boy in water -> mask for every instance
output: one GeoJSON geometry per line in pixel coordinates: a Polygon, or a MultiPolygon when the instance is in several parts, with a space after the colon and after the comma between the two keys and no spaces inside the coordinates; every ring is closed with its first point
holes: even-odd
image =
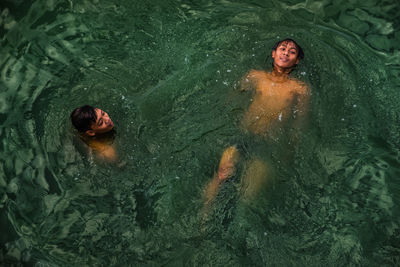
{"type": "MultiPolygon", "coordinates": [[[[285,39],[276,43],[272,50],[273,66],[273,71],[269,72],[257,70],[251,70],[242,81],[241,86],[241,90],[248,90],[254,88],[255,90],[252,102],[243,117],[241,123],[242,128],[244,132],[249,133],[266,138],[268,133],[274,128],[274,124],[288,120],[289,117],[295,118],[295,121],[299,121],[299,118],[304,116],[308,108],[310,92],[304,83],[289,77],[289,74],[304,56],[302,48],[292,39],[285,39]]],[[[217,194],[221,183],[234,175],[239,157],[239,153],[236,146],[230,146],[223,152],[218,169],[212,180],[207,186],[204,191],[205,207],[212,201],[217,194]]],[[[268,172],[267,164],[260,159],[254,158],[247,163],[242,181],[243,199],[248,199],[255,194],[266,180],[268,172]]]]}
{"type": "Polygon", "coordinates": [[[116,154],[115,149],[112,145],[113,137],[113,129],[114,125],[111,119],[107,113],[100,109],[87,105],[80,107],[75,109],[70,115],[71,121],[75,128],[79,131],[81,139],[88,145],[91,151],[95,152],[96,156],[112,162],[116,160],[116,154]]]}

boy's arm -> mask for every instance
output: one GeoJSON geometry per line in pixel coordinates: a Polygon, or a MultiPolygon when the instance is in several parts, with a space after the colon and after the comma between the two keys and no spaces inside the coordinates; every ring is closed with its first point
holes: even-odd
{"type": "Polygon", "coordinates": [[[259,72],[261,71],[252,70],[248,73],[241,79],[240,84],[240,90],[243,91],[247,91],[252,89],[257,82],[259,78],[259,72]]]}
{"type": "Polygon", "coordinates": [[[305,84],[301,84],[297,99],[296,110],[297,114],[295,114],[297,119],[304,120],[307,116],[309,110],[310,100],[310,95],[311,91],[310,90],[305,84]]]}
{"type": "MultiPolygon", "coordinates": [[[[301,84],[300,88],[298,91],[296,98],[296,104],[293,111],[294,119],[293,123],[294,129],[294,135],[297,136],[299,129],[303,128],[307,123],[309,110],[310,102],[310,92],[311,94],[310,88],[308,88],[305,84],[301,84]]],[[[299,138],[295,137],[295,140],[299,138]]]]}

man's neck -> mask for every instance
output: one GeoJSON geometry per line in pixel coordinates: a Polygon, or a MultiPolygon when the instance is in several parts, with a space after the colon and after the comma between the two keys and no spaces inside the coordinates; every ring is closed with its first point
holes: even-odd
{"type": "Polygon", "coordinates": [[[284,81],[288,79],[289,79],[289,73],[291,72],[292,68],[288,69],[278,68],[280,67],[274,66],[274,68],[271,74],[272,78],[277,81],[284,81]]]}
{"type": "Polygon", "coordinates": [[[105,133],[97,134],[93,135],[95,136],[86,135],[88,134],[81,133],[80,136],[84,141],[96,141],[94,140],[101,142],[109,142],[110,140],[114,140],[115,136],[115,131],[113,128],[111,131],[105,133]]]}
{"type": "Polygon", "coordinates": [[[273,71],[273,75],[276,76],[281,76],[288,77],[289,73],[291,72],[293,68],[282,68],[278,66],[274,65],[273,71]]]}

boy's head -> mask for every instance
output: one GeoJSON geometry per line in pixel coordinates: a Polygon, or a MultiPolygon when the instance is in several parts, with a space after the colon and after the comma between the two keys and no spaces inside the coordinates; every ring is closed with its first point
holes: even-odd
{"type": "Polygon", "coordinates": [[[273,66],[275,68],[287,69],[291,69],[297,65],[300,60],[304,58],[304,53],[301,47],[292,39],[288,38],[277,42],[274,46],[272,50],[273,66]]]}
{"type": "Polygon", "coordinates": [[[70,115],[71,121],[75,128],[80,132],[88,136],[93,136],[111,131],[113,129],[114,125],[107,113],[98,108],[87,105],[80,107],[75,109],[70,115]]]}

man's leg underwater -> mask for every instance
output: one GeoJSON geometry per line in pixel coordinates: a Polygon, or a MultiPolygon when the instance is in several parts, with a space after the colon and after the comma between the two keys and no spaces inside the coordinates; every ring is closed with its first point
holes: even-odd
{"type": "Polygon", "coordinates": [[[219,164],[218,171],[214,175],[212,180],[208,183],[203,192],[204,201],[203,214],[207,210],[207,206],[210,204],[217,194],[219,189],[220,184],[225,180],[231,177],[235,174],[236,169],[236,165],[239,159],[239,153],[236,146],[229,146],[223,153],[219,164]]]}
{"type": "Polygon", "coordinates": [[[246,164],[245,169],[241,182],[241,197],[244,202],[248,202],[252,200],[266,183],[268,179],[269,174],[269,170],[268,166],[266,162],[257,158],[249,160],[246,164]]]}
{"type": "Polygon", "coordinates": [[[217,174],[217,178],[221,181],[225,180],[233,176],[236,170],[236,165],[239,159],[239,153],[236,147],[237,146],[230,146],[223,152],[219,165],[217,174]]]}

